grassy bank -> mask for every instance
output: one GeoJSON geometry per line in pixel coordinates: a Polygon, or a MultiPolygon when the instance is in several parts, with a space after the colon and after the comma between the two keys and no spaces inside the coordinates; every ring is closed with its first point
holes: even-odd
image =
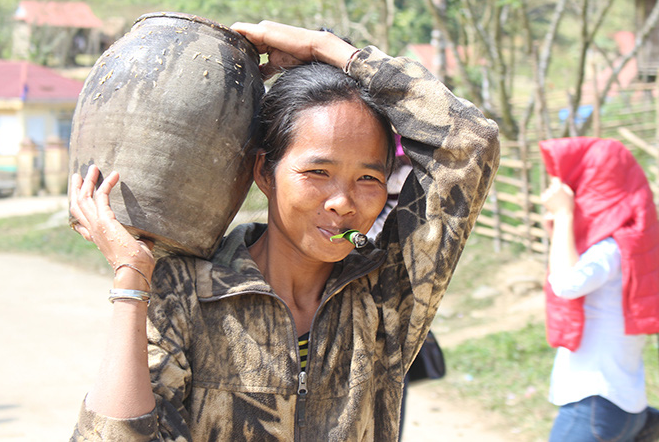
{"type": "MultiPolygon", "coordinates": [[[[514,435],[514,440],[527,442],[546,441],[557,409],[547,401],[550,374],[555,351],[546,344],[543,324],[531,324],[518,331],[497,333],[445,350],[447,365],[447,377],[436,382],[445,394],[454,394],[481,407],[485,410],[499,414],[505,423],[502,429],[514,435]]],[[[657,336],[649,336],[644,353],[648,398],[651,405],[659,406],[659,350],[657,336]]]]}
{"type": "Polygon", "coordinates": [[[59,261],[72,264],[87,270],[103,274],[110,274],[110,268],[108,263],[97,249],[95,245],[86,241],[69,227],[64,214],[60,213],[53,214],[40,214],[0,219],[0,252],[25,253],[39,254],[59,261]]]}

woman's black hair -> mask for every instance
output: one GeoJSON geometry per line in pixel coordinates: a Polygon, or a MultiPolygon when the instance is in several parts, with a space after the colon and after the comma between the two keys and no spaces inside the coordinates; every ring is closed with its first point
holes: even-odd
{"type": "Polygon", "coordinates": [[[387,173],[391,172],[395,155],[395,144],[391,124],[380,107],[357,81],[347,75],[340,69],[324,63],[311,63],[292,68],[284,72],[276,81],[264,97],[260,112],[260,135],[261,147],[265,152],[265,161],[263,173],[271,176],[293,139],[296,121],[301,111],[317,106],[326,106],[337,102],[348,101],[363,103],[384,129],[387,142],[387,173]]]}

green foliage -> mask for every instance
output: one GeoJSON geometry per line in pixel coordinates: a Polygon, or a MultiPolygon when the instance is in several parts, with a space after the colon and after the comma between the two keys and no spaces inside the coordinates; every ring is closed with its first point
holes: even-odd
{"type": "Polygon", "coordinates": [[[393,28],[389,30],[390,52],[393,55],[400,54],[408,44],[421,43],[429,43],[431,38],[432,26],[433,26],[431,16],[426,12],[426,7],[422,1],[418,0],[400,0],[395,3],[396,7],[396,13],[393,28]]]}
{"type": "Polygon", "coordinates": [[[0,0],[0,59],[5,59],[10,57],[11,53],[13,22],[13,17],[18,5],[18,0],[0,0]]]}
{"type": "Polygon", "coordinates": [[[646,390],[649,404],[655,408],[659,407],[659,334],[655,335],[649,336],[644,349],[644,361],[646,377],[646,390]]]}
{"type": "Polygon", "coordinates": [[[255,183],[253,183],[250,188],[247,196],[240,210],[253,212],[256,211],[262,212],[263,211],[267,211],[267,197],[263,194],[255,183]]]}
{"type": "MultiPolygon", "coordinates": [[[[194,14],[205,17],[226,25],[230,25],[237,21],[250,22],[258,22],[265,19],[318,30],[321,26],[333,29],[337,34],[351,38],[356,45],[377,44],[377,42],[368,40],[361,30],[367,30],[373,37],[377,34],[374,29],[381,24],[382,19],[378,6],[380,2],[374,2],[367,0],[346,0],[339,2],[332,0],[318,0],[310,2],[306,0],[226,0],[215,2],[200,0],[185,1],[181,0],[107,0],[88,0],[95,13],[103,19],[119,15],[123,17],[130,23],[143,13],[158,11],[176,11],[194,14]]],[[[423,0],[396,0],[393,27],[388,31],[392,54],[398,54],[408,43],[429,43],[432,23],[423,0]]]]}

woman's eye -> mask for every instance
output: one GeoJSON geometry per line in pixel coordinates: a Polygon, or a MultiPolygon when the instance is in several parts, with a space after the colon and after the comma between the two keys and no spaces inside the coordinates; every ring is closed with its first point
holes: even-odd
{"type": "Polygon", "coordinates": [[[369,175],[364,175],[359,179],[369,181],[379,181],[377,182],[381,181],[376,177],[369,175]]]}
{"type": "Polygon", "coordinates": [[[319,169],[313,169],[315,170],[310,170],[306,172],[312,174],[317,175],[327,175],[327,173],[325,170],[319,169]]]}

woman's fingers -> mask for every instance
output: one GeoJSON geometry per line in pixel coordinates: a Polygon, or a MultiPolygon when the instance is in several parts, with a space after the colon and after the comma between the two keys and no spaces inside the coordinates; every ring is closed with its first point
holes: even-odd
{"type": "Polygon", "coordinates": [[[246,37],[257,49],[261,53],[269,53],[269,63],[262,69],[266,75],[270,75],[283,67],[291,66],[302,63],[313,61],[318,61],[331,64],[337,67],[343,67],[348,60],[355,52],[356,48],[332,33],[301,28],[268,21],[263,21],[258,24],[236,23],[230,28],[246,37]]]}
{"type": "Polygon", "coordinates": [[[81,198],[92,197],[94,192],[99,175],[99,170],[97,166],[91,165],[88,170],[81,187],[79,197],[81,198]]]}
{"type": "Polygon", "coordinates": [[[102,182],[95,193],[94,200],[96,205],[96,209],[99,216],[105,216],[112,219],[115,219],[114,213],[110,207],[110,193],[119,180],[119,175],[116,171],[112,171],[102,182]]]}
{"type": "Polygon", "coordinates": [[[73,174],[71,180],[70,191],[71,195],[70,200],[70,212],[77,222],[71,227],[87,240],[91,240],[91,234],[87,227],[89,224],[84,212],[81,210],[79,202],[80,194],[83,183],[82,177],[78,174],[73,174]]]}
{"type": "Polygon", "coordinates": [[[154,246],[154,242],[151,240],[143,237],[139,237],[137,241],[140,246],[144,251],[149,252],[153,251],[154,246]]]}
{"type": "Polygon", "coordinates": [[[314,60],[313,50],[315,41],[319,32],[274,22],[267,21],[263,21],[258,24],[242,23],[236,23],[230,28],[246,37],[257,49],[261,53],[267,53],[271,56],[278,51],[287,54],[300,62],[306,62],[314,60]]]}
{"type": "Polygon", "coordinates": [[[117,172],[113,172],[97,186],[100,172],[97,166],[91,165],[83,181],[79,174],[73,174],[71,181],[71,195],[70,212],[79,223],[73,228],[87,240],[93,241],[95,233],[100,228],[101,224],[106,224],[115,220],[114,214],[111,209],[109,203],[109,195],[112,189],[119,180],[119,176],[117,172]]]}
{"type": "Polygon", "coordinates": [[[231,29],[239,33],[249,40],[256,48],[260,54],[266,53],[269,51],[269,47],[265,42],[265,37],[266,27],[259,24],[237,22],[232,25],[231,29]]]}
{"type": "Polygon", "coordinates": [[[563,210],[572,210],[574,205],[574,193],[570,187],[556,178],[553,178],[550,185],[541,195],[541,201],[544,207],[550,212],[554,213],[563,210]]]}

